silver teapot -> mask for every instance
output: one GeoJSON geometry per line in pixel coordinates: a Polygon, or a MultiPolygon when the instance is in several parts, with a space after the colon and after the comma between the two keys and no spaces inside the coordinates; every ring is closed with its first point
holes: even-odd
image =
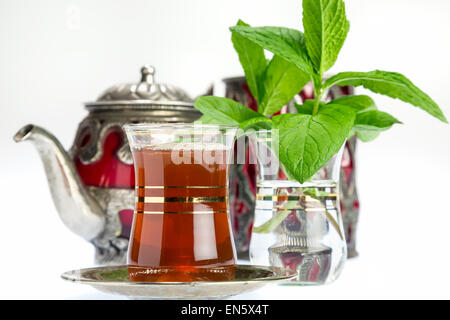
{"type": "Polygon", "coordinates": [[[43,162],[54,203],[62,221],[69,229],[93,244],[96,249],[95,260],[97,264],[125,264],[134,206],[134,170],[131,152],[121,126],[126,123],[155,122],[192,122],[200,117],[201,113],[193,107],[193,100],[181,89],[171,85],[155,83],[155,68],[145,65],[141,70],[141,78],[140,82],[116,85],[106,90],[96,101],[85,103],[88,114],[79,125],[73,145],[67,152],[54,135],[39,126],[29,124],[21,128],[13,137],[16,142],[28,140],[35,145],[43,162]]]}

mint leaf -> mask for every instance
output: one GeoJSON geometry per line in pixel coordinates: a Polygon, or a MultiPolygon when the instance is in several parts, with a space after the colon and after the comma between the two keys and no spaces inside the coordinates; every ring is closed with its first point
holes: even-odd
{"type": "Polygon", "coordinates": [[[272,120],[268,118],[261,116],[257,117],[255,117],[242,122],[239,124],[241,128],[245,130],[249,129],[253,129],[257,130],[261,129],[266,130],[270,130],[272,127],[272,120]]]}
{"type": "Polygon", "coordinates": [[[307,52],[303,33],[297,30],[283,27],[258,27],[234,26],[229,29],[234,33],[236,33],[281,57],[292,63],[308,75],[313,75],[313,67],[307,52]]]}
{"type": "MultiPolygon", "coordinates": [[[[307,100],[305,101],[304,101],[303,105],[300,105],[294,102],[294,105],[297,110],[298,113],[303,114],[312,115],[312,113],[315,102],[314,100],[307,100]]],[[[324,102],[320,102],[319,105],[320,106],[324,105],[325,104],[324,102]]]]}
{"type": "Polygon", "coordinates": [[[408,79],[404,76],[398,73],[377,70],[370,72],[346,72],[340,73],[330,78],[324,83],[324,87],[330,87],[334,85],[339,85],[344,86],[348,85],[355,86],[361,86],[374,92],[388,96],[392,98],[397,98],[420,108],[433,116],[446,123],[448,123],[442,111],[434,101],[425,93],[417,87],[408,79]]]}
{"type": "Polygon", "coordinates": [[[243,122],[250,119],[258,117],[262,117],[262,115],[239,103],[233,100],[227,98],[211,96],[202,96],[197,98],[194,103],[194,107],[203,113],[207,121],[213,119],[214,123],[239,126],[243,122]]]}
{"type": "Polygon", "coordinates": [[[202,115],[200,118],[193,122],[197,123],[212,124],[224,124],[222,123],[221,123],[214,118],[208,115],[202,115]]]}
{"type": "Polygon", "coordinates": [[[401,124],[401,122],[386,112],[378,111],[373,99],[365,95],[359,95],[355,96],[345,96],[335,99],[327,104],[335,104],[344,105],[352,108],[356,112],[357,112],[352,131],[349,136],[356,134],[361,141],[366,142],[373,140],[383,131],[390,129],[395,124],[401,124]]]}
{"type": "MultiPolygon", "coordinates": [[[[259,89],[259,84],[262,78],[264,72],[267,66],[267,61],[264,54],[264,49],[260,46],[249,40],[237,33],[232,33],[231,39],[235,49],[238,54],[241,65],[244,71],[248,86],[254,98],[260,103],[262,96],[259,89]]],[[[239,19],[237,26],[250,26],[239,19]]]]}
{"type": "Polygon", "coordinates": [[[302,193],[310,196],[317,199],[318,198],[325,197],[329,196],[330,192],[322,191],[316,189],[318,188],[307,187],[306,188],[302,188],[302,193]]]}
{"type": "Polygon", "coordinates": [[[347,138],[352,128],[355,116],[354,110],[349,107],[338,105],[322,105],[314,116],[306,114],[284,114],[273,117],[273,126],[279,130],[279,138],[280,142],[279,155],[281,161],[285,167],[293,177],[302,183],[309,179],[337,153],[347,138]]]}
{"type": "Polygon", "coordinates": [[[349,23],[346,18],[345,9],[345,3],[341,0],[303,0],[303,22],[305,33],[305,41],[308,52],[314,66],[315,71],[320,75],[331,68],[335,63],[339,53],[345,41],[349,28],[349,23]]]}
{"type": "Polygon", "coordinates": [[[370,110],[357,113],[354,123],[353,130],[361,141],[366,142],[373,140],[383,131],[390,129],[394,124],[401,124],[401,122],[391,115],[387,113],[376,110],[370,110]]]}
{"type": "Polygon", "coordinates": [[[266,115],[270,115],[277,112],[292,99],[295,94],[299,93],[305,84],[309,82],[309,76],[299,69],[294,65],[283,58],[275,55],[268,66],[264,74],[262,84],[263,97],[258,106],[258,111],[266,115]]]}
{"type": "Polygon", "coordinates": [[[383,130],[387,130],[395,124],[403,124],[401,122],[391,115],[385,112],[380,111],[376,110],[370,110],[366,111],[357,113],[354,123],[354,126],[369,126],[377,128],[383,130]]]}
{"type": "Polygon", "coordinates": [[[374,110],[378,109],[374,101],[371,97],[364,95],[355,95],[351,96],[343,96],[335,99],[328,103],[329,104],[334,104],[345,105],[353,108],[357,112],[370,110],[374,110]]]}
{"type": "Polygon", "coordinates": [[[380,131],[372,130],[367,130],[361,129],[357,130],[354,128],[349,136],[349,137],[354,135],[355,134],[357,135],[358,139],[362,141],[363,142],[369,142],[374,140],[379,136],[381,132],[380,131]]]}

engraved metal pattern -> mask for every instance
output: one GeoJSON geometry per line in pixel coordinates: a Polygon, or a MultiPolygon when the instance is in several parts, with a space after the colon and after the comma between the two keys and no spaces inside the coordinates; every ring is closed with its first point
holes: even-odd
{"type": "Polygon", "coordinates": [[[105,92],[100,95],[96,102],[88,103],[86,105],[107,105],[112,103],[117,104],[129,104],[135,101],[158,104],[162,102],[166,104],[174,101],[181,105],[192,106],[193,100],[185,91],[172,85],[162,84],[155,82],[155,68],[151,66],[145,66],[141,68],[141,80],[137,83],[130,83],[115,85],[106,90],[105,92]]]}
{"type": "Polygon", "coordinates": [[[116,154],[117,158],[125,164],[129,165],[133,164],[132,154],[125,135],[121,127],[127,123],[149,122],[154,123],[159,123],[168,121],[177,122],[191,122],[197,119],[201,114],[198,112],[186,112],[178,110],[155,110],[147,106],[146,109],[137,110],[117,109],[111,109],[103,111],[91,111],[87,117],[81,122],[76,133],[75,140],[70,152],[73,158],[78,156],[83,164],[89,164],[97,162],[103,155],[103,145],[107,136],[111,131],[115,131],[121,135],[121,144],[116,154]],[[86,135],[91,135],[87,145],[81,146],[82,141],[86,135]]]}
{"type": "Polygon", "coordinates": [[[122,225],[121,224],[118,213],[123,210],[129,209],[134,211],[134,190],[132,189],[105,188],[90,186],[86,187],[93,196],[94,196],[105,211],[106,223],[105,228],[99,236],[91,241],[96,248],[96,254],[95,259],[97,264],[117,264],[126,263],[126,256],[129,240],[125,238],[120,237],[122,225]]]}
{"type": "Polygon", "coordinates": [[[103,155],[103,146],[106,138],[109,133],[114,130],[121,134],[122,141],[117,153],[117,157],[124,163],[129,165],[133,164],[131,152],[129,148],[128,143],[121,129],[122,125],[126,123],[122,120],[102,120],[95,117],[89,116],[81,122],[78,129],[73,146],[70,152],[74,158],[79,157],[79,158],[83,164],[89,164],[94,163],[101,159],[103,155]],[[86,145],[80,146],[82,140],[86,134],[90,135],[90,139],[86,145]]]}
{"type": "Polygon", "coordinates": [[[133,165],[132,155],[126,138],[121,128],[125,123],[139,123],[146,122],[155,123],[178,122],[192,122],[200,117],[201,113],[193,107],[193,100],[182,89],[169,85],[155,83],[155,67],[145,66],[141,70],[141,82],[114,86],[104,92],[97,101],[86,103],[86,107],[91,113],[80,123],[71,152],[71,156],[79,156],[82,164],[90,164],[99,160],[103,154],[102,146],[105,138],[112,129],[121,133],[122,143],[116,154],[119,160],[125,164],[133,165]],[[80,143],[87,133],[91,136],[88,143],[81,147],[80,143]]]}
{"type": "Polygon", "coordinates": [[[123,139],[122,145],[118,150],[116,154],[117,158],[123,163],[125,164],[132,165],[133,163],[132,153],[131,152],[128,141],[127,139],[123,139]]]}

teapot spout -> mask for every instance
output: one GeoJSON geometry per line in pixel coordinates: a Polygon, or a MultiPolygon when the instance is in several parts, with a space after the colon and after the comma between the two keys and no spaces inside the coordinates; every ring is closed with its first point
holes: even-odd
{"type": "Polygon", "coordinates": [[[19,142],[27,140],[31,141],[36,147],[44,165],[53,200],[60,217],[63,222],[70,230],[89,241],[95,238],[104,230],[105,224],[105,215],[104,211],[93,197],[89,193],[79,176],[72,160],[64,149],[61,144],[51,133],[44,129],[35,125],[29,124],[20,129],[14,136],[14,141],[19,142]]]}

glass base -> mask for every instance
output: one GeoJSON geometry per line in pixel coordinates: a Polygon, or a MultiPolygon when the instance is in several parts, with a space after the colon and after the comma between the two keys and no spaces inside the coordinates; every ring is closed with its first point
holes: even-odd
{"type": "Polygon", "coordinates": [[[286,268],[297,271],[298,276],[293,280],[286,285],[321,285],[332,281],[337,278],[340,273],[346,257],[345,240],[339,209],[339,203],[337,185],[335,181],[326,180],[310,182],[303,184],[297,182],[276,180],[278,181],[262,181],[258,186],[255,213],[255,219],[250,246],[250,255],[252,264],[268,265],[286,268]]]}
{"type": "Polygon", "coordinates": [[[309,285],[325,283],[330,272],[332,251],[330,248],[324,246],[313,248],[297,247],[282,247],[270,248],[269,251],[270,264],[274,266],[282,266],[297,271],[298,275],[296,279],[293,279],[290,283],[302,284],[309,285]]]}

